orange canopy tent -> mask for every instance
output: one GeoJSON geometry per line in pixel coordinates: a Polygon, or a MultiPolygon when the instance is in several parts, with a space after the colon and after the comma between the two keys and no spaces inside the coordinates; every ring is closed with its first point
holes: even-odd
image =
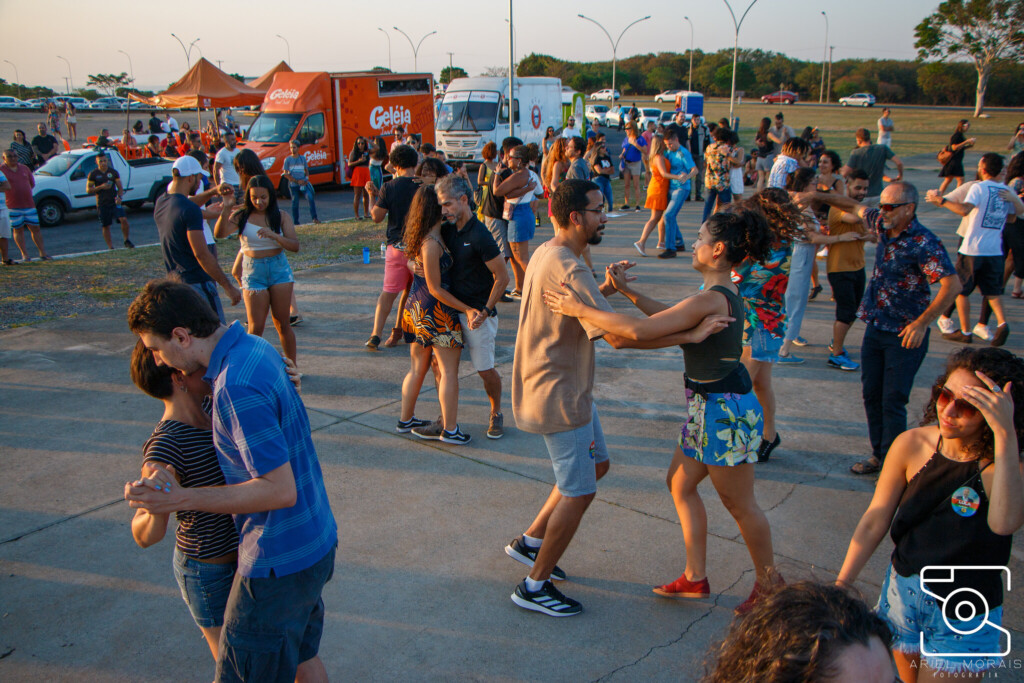
{"type": "Polygon", "coordinates": [[[234,107],[258,105],[263,102],[265,91],[254,88],[240,82],[219,69],[203,57],[178,81],[171,85],[167,90],[152,97],[145,97],[132,93],[129,97],[150,106],[181,109],[234,107]]]}
{"type": "Polygon", "coordinates": [[[293,70],[285,61],[281,61],[274,67],[266,73],[258,78],[247,82],[247,86],[264,92],[268,91],[272,83],[275,74],[281,72],[293,72],[293,70]]]}

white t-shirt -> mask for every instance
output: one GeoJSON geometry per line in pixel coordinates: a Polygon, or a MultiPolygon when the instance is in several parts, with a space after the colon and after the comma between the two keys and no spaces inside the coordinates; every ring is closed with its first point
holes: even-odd
{"type": "Polygon", "coordinates": [[[540,179],[534,171],[529,169],[530,179],[536,184],[532,192],[528,192],[519,197],[505,199],[506,203],[514,205],[522,203],[528,203],[533,201],[534,199],[543,198],[544,194],[543,184],[540,179]]]}
{"type": "MultiPolygon", "coordinates": [[[[948,201],[953,201],[961,203],[966,201],[967,194],[972,187],[980,181],[975,180],[965,182],[955,189],[942,196],[948,201]]],[[[966,234],[969,223],[969,216],[963,216],[957,229],[956,233],[959,237],[963,238],[966,234]]]]}
{"type": "Polygon", "coordinates": [[[215,162],[221,164],[221,180],[232,185],[237,186],[240,181],[239,177],[233,166],[233,160],[238,155],[241,150],[237,147],[232,151],[225,147],[216,153],[215,162]]]}
{"type": "Polygon", "coordinates": [[[1012,206],[998,195],[1000,191],[1009,188],[1004,184],[985,179],[971,187],[964,202],[972,204],[975,208],[967,215],[969,221],[960,253],[972,256],[1002,256],[1002,233],[1012,206]]]}
{"type": "Polygon", "coordinates": [[[578,137],[580,136],[579,130],[575,127],[570,127],[566,126],[561,133],[561,137],[565,138],[578,137]]]}

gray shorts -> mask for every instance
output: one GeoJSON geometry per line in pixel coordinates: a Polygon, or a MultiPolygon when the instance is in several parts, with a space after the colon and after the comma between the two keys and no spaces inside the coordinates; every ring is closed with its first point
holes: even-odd
{"type": "Polygon", "coordinates": [[[635,162],[624,162],[625,169],[634,176],[638,177],[641,175],[642,167],[642,161],[637,161],[635,162]]]}
{"type": "Polygon", "coordinates": [[[511,258],[511,251],[508,240],[508,221],[502,218],[493,218],[485,216],[483,220],[498,246],[504,258],[511,258]]]}
{"type": "Polygon", "coordinates": [[[606,442],[595,405],[592,405],[592,422],[573,430],[543,435],[552,463],[558,490],[564,497],[578,497],[596,493],[597,487],[596,465],[609,459],[606,442]]]}

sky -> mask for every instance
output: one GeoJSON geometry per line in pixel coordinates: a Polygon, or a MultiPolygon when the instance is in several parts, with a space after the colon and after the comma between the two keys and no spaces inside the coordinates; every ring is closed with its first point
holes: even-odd
{"type": "MultiPolygon", "coordinates": [[[[284,59],[297,71],[355,71],[390,65],[393,71],[413,71],[414,61],[411,43],[392,27],[400,28],[417,44],[426,33],[418,53],[417,70],[437,74],[450,61],[473,75],[508,62],[508,0],[385,0],[357,2],[352,0],[181,0],[163,4],[158,15],[142,0],[105,0],[97,4],[71,0],[0,0],[0,78],[25,84],[44,85],[64,91],[68,74],[75,89],[85,86],[89,74],[134,72],[138,88],[159,90],[181,77],[187,69],[185,50],[171,34],[176,33],[186,46],[198,37],[191,54],[193,61],[202,55],[228,72],[256,78],[284,59]],[[39,31],[41,18],[46,18],[44,32],[39,31]]],[[[684,53],[690,46],[691,31],[683,16],[693,21],[693,46],[708,53],[733,46],[735,31],[725,0],[644,0],[635,4],[618,0],[513,0],[517,60],[534,51],[573,61],[610,60],[611,42],[597,26],[576,16],[581,13],[603,24],[614,40],[630,22],[649,14],[651,18],[628,29],[618,45],[618,57],[669,51],[684,53]]],[[[936,8],[939,0],[756,0],[740,29],[740,46],[784,53],[794,58],[821,61],[826,43],[824,10],[828,18],[828,44],[835,46],[834,58],[915,58],[913,27],[936,8]]],[[[739,19],[751,0],[729,0],[739,19]]]]}

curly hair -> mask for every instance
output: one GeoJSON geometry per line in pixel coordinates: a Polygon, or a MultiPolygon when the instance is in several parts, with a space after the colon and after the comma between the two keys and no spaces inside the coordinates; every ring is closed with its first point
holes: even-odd
{"type": "Polygon", "coordinates": [[[844,588],[807,581],[803,581],[784,587],[757,603],[745,617],[734,620],[724,641],[711,653],[716,657],[704,679],[704,683],[735,683],[741,681],[763,683],[815,683],[830,680],[838,674],[837,661],[845,648],[858,643],[869,648],[872,637],[877,637],[888,650],[892,640],[892,633],[885,621],[873,612],[865,602],[844,588]]]}
{"type": "Polygon", "coordinates": [[[406,253],[409,258],[419,261],[421,247],[427,235],[443,219],[435,188],[432,186],[426,185],[419,188],[415,194],[406,218],[404,238],[406,245],[406,253]]]}
{"type": "Polygon", "coordinates": [[[723,211],[711,215],[705,223],[709,235],[714,242],[722,242],[725,246],[725,259],[732,264],[738,264],[748,257],[761,264],[770,257],[772,243],[774,236],[762,212],[743,209],[734,211],[723,211]]]}
{"type": "Polygon", "coordinates": [[[754,210],[763,214],[774,236],[776,244],[803,238],[805,234],[804,224],[807,219],[799,207],[791,199],[787,191],[780,188],[769,187],[757,192],[753,196],[732,205],[738,209],[754,210]]]}
{"type": "MultiPolygon", "coordinates": [[[[1020,444],[1024,444],[1024,360],[1001,348],[963,348],[951,353],[943,373],[938,377],[933,385],[930,398],[924,410],[920,426],[935,424],[938,420],[936,402],[942,388],[951,374],[960,369],[966,370],[972,374],[979,370],[993,380],[1001,390],[1007,382],[1013,383],[1010,391],[1014,406],[1013,423],[1018,442],[1018,458],[1020,454],[1020,444]]],[[[994,454],[994,437],[990,426],[985,421],[982,425],[980,438],[966,448],[968,454],[977,458],[992,458],[994,454]]]]}

